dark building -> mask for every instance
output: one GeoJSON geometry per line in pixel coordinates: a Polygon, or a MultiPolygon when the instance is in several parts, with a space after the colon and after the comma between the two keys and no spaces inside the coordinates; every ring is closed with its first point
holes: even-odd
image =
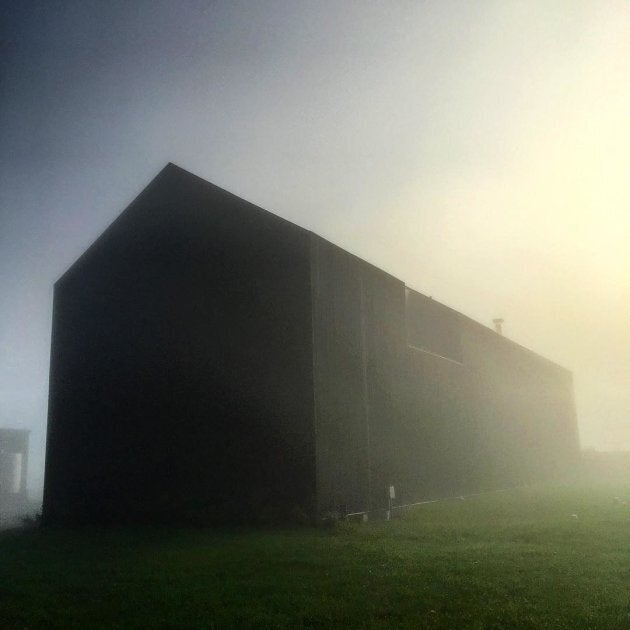
{"type": "Polygon", "coordinates": [[[17,429],[0,428],[0,527],[14,523],[17,518],[25,514],[29,509],[27,489],[27,484],[29,431],[17,429]]]}
{"type": "Polygon", "coordinates": [[[460,314],[412,290],[401,281],[323,239],[169,164],[55,285],[44,517],[48,523],[246,520],[267,516],[346,514],[386,509],[390,485],[395,487],[397,503],[496,488],[565,475],[579,455],[571,373],[460,314]]]}

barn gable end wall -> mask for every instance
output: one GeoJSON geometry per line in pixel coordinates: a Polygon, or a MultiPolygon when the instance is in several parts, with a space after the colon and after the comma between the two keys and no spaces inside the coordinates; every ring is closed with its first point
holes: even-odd
{"type": "Polygon", "coordinates": [[[102,522],[224,519],[243,520],[295,510],[312,511],[315,497],[312,397],[311,305],[308,232],[174,167],[167,168],[57,284],[55,294],[44,513],[49,522],[102,522]]]}

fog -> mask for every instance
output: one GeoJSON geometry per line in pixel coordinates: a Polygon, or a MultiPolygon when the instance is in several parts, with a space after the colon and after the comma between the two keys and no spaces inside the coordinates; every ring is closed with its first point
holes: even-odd
{"type": "Polygon", "coordinates": [[[601,450],[630,450],[630,188],[627,184],[630,138],[630,13],[626,2],[332,2],[159,2],[3,3],[0,128],[0,426],[31,429],[30,491],[36,497],[42,488],[53,283],[169,160],[318,234],[404,280],[410,286],[489,326],[495,316],[505,318],[505,336],[573,370],[581,445],[601,450]]]}

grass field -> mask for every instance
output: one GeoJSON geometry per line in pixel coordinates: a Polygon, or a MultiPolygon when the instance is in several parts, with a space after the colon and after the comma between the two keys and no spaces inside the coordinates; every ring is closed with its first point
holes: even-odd
{"type": "Polygon", "coordinates": [[[388,628],[593,628],[630,629],[630,485],[625,487],[533,488],[419,506],[394,521],[353,525],[345,523],[331,530],[307,529],[227,532],[175,529],[65,532],[57,531],[9,531],[0,535],[0,628],[262,628],[343,627],[388,628]]]}

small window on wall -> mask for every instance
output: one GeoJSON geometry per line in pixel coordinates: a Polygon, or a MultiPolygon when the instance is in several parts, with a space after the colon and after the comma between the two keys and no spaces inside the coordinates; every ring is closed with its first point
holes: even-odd
{"type": "Polygon", "coordinates": [[[407,341],[409,346],[461,363],[462,359],[461,337],[459,321],[456,313],[447,307],[427,297],[407,288],[406,293],[406,307],[407,341]]]}

